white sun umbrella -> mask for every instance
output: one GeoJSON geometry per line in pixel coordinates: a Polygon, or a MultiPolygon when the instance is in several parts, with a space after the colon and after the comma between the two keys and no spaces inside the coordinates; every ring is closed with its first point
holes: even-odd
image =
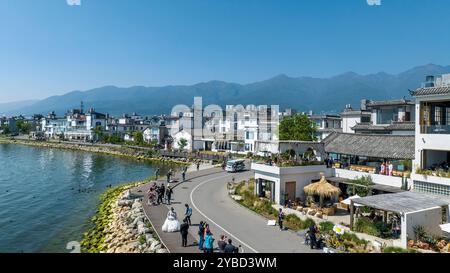
{"type": "MultiPolygon", "coordinates": [[[[356,195],[352,196],[340,202],[345,204],[347,205],[350,205],[352,199],[361,198],[359,195],[356,195]]],[[[362,205],[355,203],[354,202],[354,206],[358,207],[362,207],[364,205],[362,205]]]]}
{"type": "Polygon", "coordinates": [[[441,230],[447,233],[450,233],[450,223],[445,224],[441,225],[440,226],[441,230]]]}

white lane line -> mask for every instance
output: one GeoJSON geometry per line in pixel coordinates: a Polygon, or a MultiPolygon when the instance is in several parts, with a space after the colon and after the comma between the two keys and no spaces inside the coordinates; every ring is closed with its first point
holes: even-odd
{"type": "Polygon", "coordinates": [[[191,191],[190,196],[190,200],[193,207],[205,218],[210,222],[217,226],[225,232],[225,233],[234,238],[243,245],[250,249],[251,250],[256,253],[260,253],[258,251],[251,247],[236,236],[231,233],[221,226],[219,225],[207,216],[198,208],[194,202],[193,197],[193,193],[201,186],[212,181],[222,178],[224,178],[231,175],[226,175],[224,176],[218,177],[207,180],[199,184],[191,191]]]}

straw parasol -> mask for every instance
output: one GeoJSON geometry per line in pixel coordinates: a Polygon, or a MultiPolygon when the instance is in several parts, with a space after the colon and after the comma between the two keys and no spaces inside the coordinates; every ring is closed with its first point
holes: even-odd
{"type": "Polygon", "coordinates": [[[326,180],[324,175],[322,174],[321,180],[319,182],[313,183],[309,185],[304,187],[304,192],[309,195],[319,195],[320,197],[320,206],[322,207],[324,197],[333,197],[338,195],[342,192],[339,188],[332,185],[326,180]]]}

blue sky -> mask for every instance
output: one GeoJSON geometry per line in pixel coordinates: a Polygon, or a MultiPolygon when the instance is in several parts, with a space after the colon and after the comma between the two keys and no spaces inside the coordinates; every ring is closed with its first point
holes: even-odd
{"type": "Polygon", "coordinates": [[[137,85],[156,86],[175,84],[190,84],[212,80],[221,80],[242,83],[247,83],[266,79],[282,73],[292,76],[328,77],[349,71],[365,74],[380,72],[397,73],[415,66],[431,63],[450,65],[450,0],[382,0],[382,6],[369,6],[365,0],[107,0],[81,0],[81,6],[68,6],[65,0],[0,0],[0,102],[42,98],[75,90],[85,90],[106,85],[129,86],[137,85]]]}

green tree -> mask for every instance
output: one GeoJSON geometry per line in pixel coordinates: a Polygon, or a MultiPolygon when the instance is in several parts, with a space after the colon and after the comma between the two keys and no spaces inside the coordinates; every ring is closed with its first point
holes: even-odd
{"type": "Polygon", "coordinates": [[[96,141],[100,141],[104,139],[104,134],[103,130],[101,126],[97,126],[93,129],[94,139],[96,141]]]}
{"type": "Polygon", "coordinates": [[[143,133],[139,131],[137,131],[133,133],[134,143],[137,145],[143,145],[144,143],[143,133]]]}
{"type": "Polygon", "coordinates": [[[188,141],[184,138],[182,138],[178,141],[178,145],[180,150],[184,150],[187,145],[188,145],[188,141]]]}
{"type": "Polygon", "coordinates": [[[374,183],[371,176],[367,175],[369,176],[365,176],[357,177],[359,178],[353,180],[353,185],[349,185],[347,189],[347,193],[351,195],[358,195],[361,197],[365,197],[372,194],[372,191],[374,183]]]}
{"type": "Polygon", "coordinates": [[[9,126],[5,125],[3,125],[0,129],[1,130],[4,135],[5,133],[5,135],[10,133],[10,129],[9,126]]]}
{"type": "Polygon", "coordinates": [[[16,124],[17,128],[18,129],[20,133],[24,134],[28,134],[32,129],[32,125],[26,121],[24,120],[17,120],[16,124]]]}
{"type": "Polygon", "coordinates": [[[309,119],[307,115],[301,114],[297,114],[295,115],[283,118],[279,126],[279,136],[280,140],[287,140],[308,141],[313,141],[317,140],[315,134],[317,130],[315,123],[309,119]]]}

